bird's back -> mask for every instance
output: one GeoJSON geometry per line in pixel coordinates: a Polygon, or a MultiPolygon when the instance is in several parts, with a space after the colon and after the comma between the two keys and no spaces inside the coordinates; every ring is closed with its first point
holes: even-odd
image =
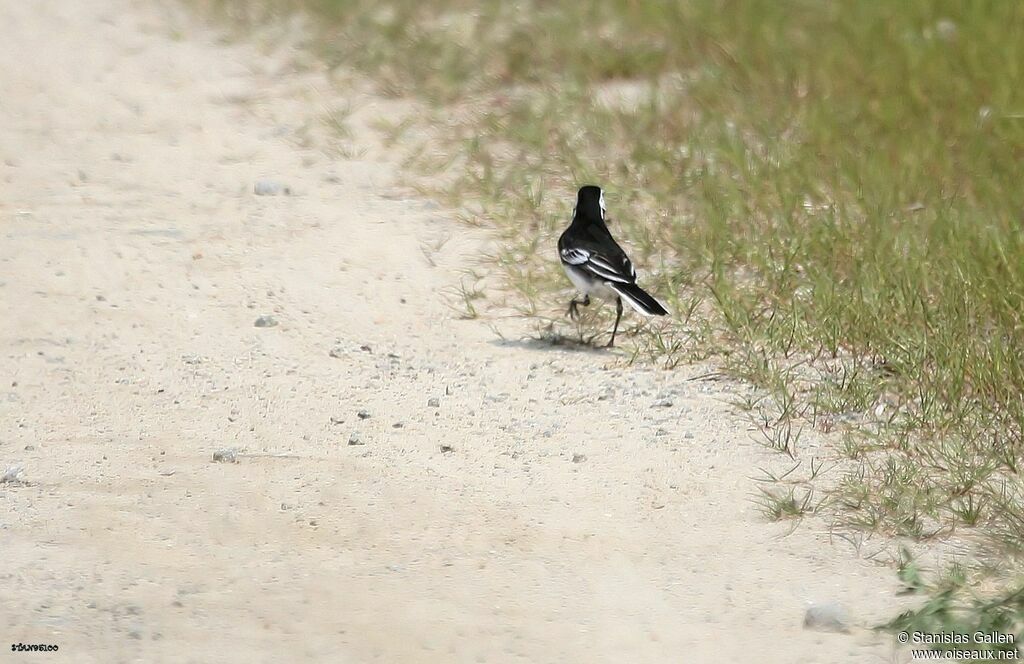
{"type": "MultiPolygon", "coordinates": [[[[613,265],[621,267],[621,273],[623,277],[629,278],[631,282],[635,282],[636,275],[631,262],[625,252],[617,243],[606,226],[603,222],[592,222],[577,229],[573,234],[572,245],[597,255],[613,265]]],[[[563,237],[572,230],[572,225],[563,235],[563,237]]],[[[562,239],[558,246],[562,248],[562,239]]]]}

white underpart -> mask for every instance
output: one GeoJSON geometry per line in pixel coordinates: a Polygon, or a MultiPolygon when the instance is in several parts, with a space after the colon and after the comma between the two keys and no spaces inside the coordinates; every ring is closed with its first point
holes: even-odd
{"type": "Polygon", "coordinates": [[[613,300],[618,295],[602,281],[590,277],[583,273],[581,269],[575,269],[571,265],[562,264],[563,268],[570,280],[581,294],[586,295],[591,295],[605,299],[613,300]]]}
{"type": "Polygon", "coordinates": [[[602,190],[599,196],[599,204],[601,211],[601,215],[602,221],[605,217],[606,213],[605,199],[602,190]]]}

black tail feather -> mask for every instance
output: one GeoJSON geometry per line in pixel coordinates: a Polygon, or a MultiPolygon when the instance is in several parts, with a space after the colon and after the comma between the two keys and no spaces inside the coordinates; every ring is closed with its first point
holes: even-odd
{"type": "Polygon", "coordinates": [[[651,316],[657,315],[658,316],[667,315],[668,311],[650,295],[634,283],[630,284],[626,284],[610,282],[605,283],[610,287],[638,312],[644,315],[651,316]]]}

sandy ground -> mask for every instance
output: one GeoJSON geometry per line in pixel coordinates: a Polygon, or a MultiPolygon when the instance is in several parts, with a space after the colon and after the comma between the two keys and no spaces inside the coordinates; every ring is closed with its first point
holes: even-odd
{"type": "MultiPolygon", "coordinates": [[[[21,464],[20,480],[0,488],[0,660],[40,662],[287,662],[881,662],[897,660],[890,638],[863,629],[896,610],[893,570],[866,561],[818,522],[769,524],[752,501],[758,468],[785,465],[752,440],[745,419],[728,406],[738,386],[692,379],[708,367],[665,371],[625,365],[615,353],[575,351],[498,338],[485,322],[457,320],[442,294],[485,238],[466,232],[427,202],[399,194],[396,159],[381,148],[369,126],[392,107],[356,89],[333,91],[317,71],[294,71],[292,57],[225,42],[155,3],[89,0],[30,3],[2,0],[0,8],[0,467],[21,464]],[[324,150],[307,130],[335,103],[353,105],[354,159],[324,150]],[[804,630],[804,610],[813,601],[839,601],[851,615],[852,634],[804,630]],[[290,195],[255,196],[254,182],[271,177],[289,186],[290,195]],[[58,644],[58,653],[9,653],[6,643],[58,644]],[[237,463],[214,463],[215,450],[239,448],[237,463]],[[277,326],[255,327],[258,316],[272,316],[277,326]]],[[[518,339],[520,322],[498,320],[507,338],[518,339]]]]}

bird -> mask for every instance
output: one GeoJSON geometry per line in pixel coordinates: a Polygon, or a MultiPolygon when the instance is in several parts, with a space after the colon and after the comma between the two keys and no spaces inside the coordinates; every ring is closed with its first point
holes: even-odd
{"type": "Polygon", "coordinates": [[[579,316],[578,305],[589,306],[591,295],[616,301],[616,318],[608,348],[613,345],[623,310],[623,299],[638,312],[647,316],[664,316],[669,312],[636,283],[637,274],[629,258],[612,236],[606,224],[606,209],[603,191],[596,185],[584,185],[579,189],[571,223],[558,239],[559,259],[569,279],[583,296],[583,300],[571,299],[567,314],[575,321],[579,316]]]}

